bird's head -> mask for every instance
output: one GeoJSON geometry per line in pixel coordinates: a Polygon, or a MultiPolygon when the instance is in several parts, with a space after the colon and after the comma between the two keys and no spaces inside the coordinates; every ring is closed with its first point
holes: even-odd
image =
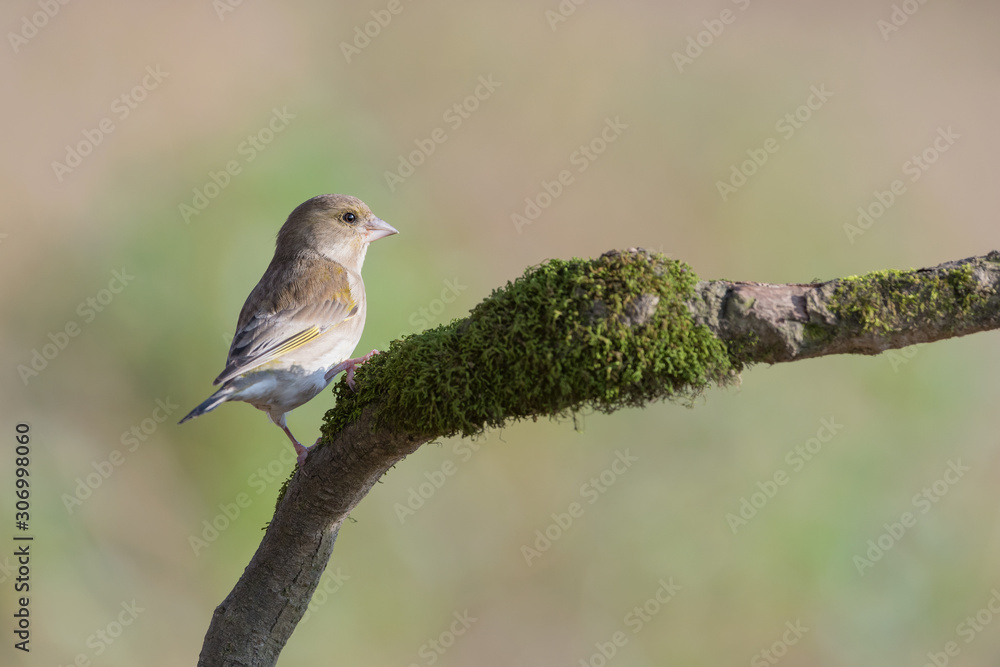
{"type": "Polygon", "coordinates": [[[353,196],[338,194],[324,194],[312,198],[298,206],[291,214],[277,234],[277,254],[292,256],[308,250],[314,251],[347,267],[360,272],[368,246],[373,241],[399,232],[386,222],[375,216],[364,202],[353,196]]]}

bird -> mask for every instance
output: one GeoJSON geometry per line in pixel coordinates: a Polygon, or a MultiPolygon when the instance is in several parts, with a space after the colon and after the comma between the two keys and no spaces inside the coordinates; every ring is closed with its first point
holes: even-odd
{"type": "Polygon", "coordinates": [[[320,394],[339,373],[346,371],[346,383],[353,391],[355,368],[369,360],[378,350],[356,358],[351,357],[361,337],[368,308],[361,270],[370,242],[399,233],[393,226],[374,215],[366,204],[355,196],[323,193],[297,206],[277,233],[274,257],[242,307],[224,369],[212,383],[221,387],[178,422],[182,424],[230,401],[244,401],[265,412],[271,421],[282,429],[294,447],[300,468],[311,448],[301,444],[287,427],[286,414],[320,394]]]}

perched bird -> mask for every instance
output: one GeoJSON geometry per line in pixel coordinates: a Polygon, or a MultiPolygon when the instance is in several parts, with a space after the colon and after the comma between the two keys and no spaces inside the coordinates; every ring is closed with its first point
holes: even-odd
{"type": "Polygon", "coordinates": [[[350,358],[362,335],[367,307],[361,270],[370,242],[399,232],[377,216],[360,200],[349,195],[325,194],[309,199],[294,210],[278,232],[274,257],[242,308],[224,371],[213,382],[222,387],[181,420],[180,424],[212,410],[227,401],[244,401],[267,413],[270,420],[281,428],[292,442],[301,466],[309,449],[296,440],[286,425],[286,414],[319,394],[337,374],[345,370],[347,384],[354,390],[354,368],[368,360],[377,350],[358,358],[350,358]]]}

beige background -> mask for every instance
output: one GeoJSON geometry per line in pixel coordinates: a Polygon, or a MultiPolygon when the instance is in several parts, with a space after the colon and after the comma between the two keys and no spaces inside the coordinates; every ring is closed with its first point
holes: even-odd
{"type": "MultiPolygon", "coordinates": [[[[877,22],[892,20],[892,2],[585,2],[552,29],[553,2],[464,3],[402,0],[386,26],[348,63],[342,48],[389,3],[243,2],[222,13],[212,2],[69,2],[15,49],[8,34],[23,31],[40,4],[18,0],[2,8],[3,115],[0,334],[7,371],[0,378],[8,445],[18,420],[31,424],[33,500],[32,653],[18,654],[5,630],[2,664],[69,665],[79,656],[107,666],[194,664],[213,608],[228,592],[257,546],[287,464],[285,436],[248,405],[232,405],[178,428],[176,420],[205,397],[223,363],[239,307],[269,261],[275,232],[294,205],[322,191],[355,193],[402,232],[372,247],[365,270],[371,312],[360,350],[456,317],[526,267],[553,257],[593,256],[611,248],[643,246],[689,262],[700,276],[783,282],[936,264],[998,248],[998,7],[986,2],[928,2],[885,37],[877,22]],[[565,168],[574,180],[536,220],[518,231],[511,218],[565,168]],[[716,184],[771,137],[779,149],[724,202],[716,184]],[[844,228],[898,178],[906,190],[864,234],[849,241],[844,228]],[[384,176],[439,127],[447,138],[393,191],[384,176]],[[232,159],[241,171],[187,224],[180,211],[232,159]],[[599,135],[608,117],[628,126],[581,174],[572,154],[599,135]],[[18,370],[70,323],[80,328],[40,373],[24,382],[18,370]],[[68,174],[52,168],[107,117],[114,129],[68,174]],[[275,108],[295,116],[250,163],[240,144],[267,126],[275,108]],[[196,555],[189,541],[239,497],[249,506],[196,555]],[[903,169],[947,128],[959,136],[915,182],[903,169]],[[807,102],[813,85],[833,93],[789,138],[775,124],[807,102]],[[500,83],[457,128],[444,114],[475,92],[481,76],[500,83]],[[65,499],[117,451],[118,466],[70,513],[65,499]],[[124,118],[117,98],[142,84],[148,67],[167,73],[124,118]],[[143,610],[109,645],[98,638],[131,602],[143,610]],[[708,27],[703,34],[704,51],[679,71],[673,56],[708,27]],[[116,271],[133,276],[119,293],[104,292],[116,271]],[[134,426],[145,440],[122,439],[134,426]]],[[[781,665],[920,665],[955,640],[958,666],[993,665],[1000,653],[1000,618],[969,635],[964,619],[985,607],[1000,584],[997,336],[991,332],[879,358],[830,358],[746,372],[740,389],[712,391],[691,410],[670,404],[565,422],[521,423],[473,442],[450,440],[426,447],[385,476],[340,534],[326,596],[286,646],[281,665],[513,665],[600,664],[599,647],[622,630],[613,665],[769,664],[759,652],[777,642],[781,665]],[[576,500],[584,513],[529,567],[520,551],[576,500]],[[908,510],[917,521],[862,577],[853,560],[908,510]],[[789,481],[734,535],[725,517],[781,470],[789,481]],[[681,590],[635,633],[626,616],[672,578],[681,590]],[[397,508],[450,459],[455,472],[403,523],[397,508]],[[591,503],[580,487],[612,465],[618,451],[638,459],[591,503]],[[969,468],[925,514],[913,498],[943,476],[951,460],[969,468]],[[830,417],[843,427],[799,470],[785,455],[810,441],[830,417]],[[465,611],[477,619],[441,656],[428,647],[465,611]],[[793,645],[780,645],[787,623],[809,628],[793,645]]],[[[326,392],[288,419],[303,440],[313,439],[331,396],[326,392]]],[[[10,627],[11,579],[2,573],[4,625],[10,627]]],[[[12,445],[0,460],[4,490],[13,476],[12,445]]],[[[13,494],[4,491],[1,514],[12,527],[13,494]]]]}

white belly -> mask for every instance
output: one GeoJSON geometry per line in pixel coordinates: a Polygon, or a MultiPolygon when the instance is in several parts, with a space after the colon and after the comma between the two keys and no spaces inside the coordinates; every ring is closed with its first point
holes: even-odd
{"type": "Polygon", "coordinates": [[[275,418],[304,404],[322,392],[329,383],[325,378],[326,367],[309,373],[300,367],[294,366],[287,369],[256,370],[234,381],[240,387],[231,400],[243,401],[269,413],[275,418]]]}

